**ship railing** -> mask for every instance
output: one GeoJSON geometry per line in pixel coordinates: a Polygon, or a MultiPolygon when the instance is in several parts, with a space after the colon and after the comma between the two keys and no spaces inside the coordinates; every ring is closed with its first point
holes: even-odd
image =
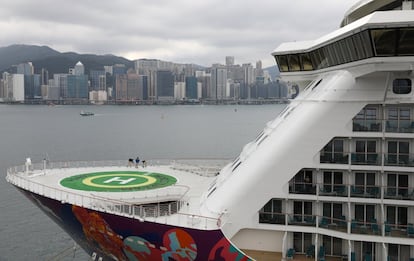
{"type": "MultiPolygon", "coordinates": [[[[142,204],[134,204],[133,199],[129,198],[118,200],[114,200],[94,195],[88,196],[70,191],[56,188],[30,180],[31,175],[43,174],[40,170],[52,168],[78,168],[97,167],[124,166],[129,162],[125,161],[107,161],[85,162],[45,162],[32,164],[29,166],[24,165],[12,167],[8,169],[6,178],[8,182],[18,187],[36,194],[66,203],[99,211],[135,218],[144,221],[145,218],[154,218],[167,217],[176,214],[181,219],[185,219],[188,225],[207,228],[216,228],[220,227],[220,220],[216,218],[205,217],[200,215],[189,214],[179,210],[188,205],[188,200],[185,196],[189,189],[187,186],[174,185],[154,193],[146,195],[141,193],[140,195],[154,203],[142,204]],[[30,175],[26,175],[26,171],[29,171],[30,175]]],[[[151,164],[158,165],[170,165],[176,162],[183,165],[182,160],[157,160],[148,162],[151,164]]],[[[165,221],[166,225],[170,221],[166,219],[165,221]]]]}
{"type": "MultiPolygon", "coordinates": [[[[146,160],[146,166],[165,166],[170,165],[174,169],[189,172],[203,176],[214,176],[230,161],[227,159],[204,159],[200,160],[196,159],[158,159],[154,160],[146,160]]],[[[53,169],[76,168],[84,168],[107,167],[130,167],[128,160],[114,160],[92,161],[76,161],[54,162],[45,159],[41,162],[35,163],[28,165],[28,170],[32,172],[36,170],[53,169]]],[[[17,173],[26,171],[27,165],[13,166],[9,169],[11,173],[17,173]]],[[[142,163],[138,168],[142,170],[142,163]]]]}

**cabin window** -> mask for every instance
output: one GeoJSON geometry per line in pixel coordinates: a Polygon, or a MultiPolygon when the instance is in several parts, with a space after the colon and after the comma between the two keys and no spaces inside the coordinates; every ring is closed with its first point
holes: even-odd
{"type": "Polygon", "coordinates": [[[393,92],[396,94],[409,94],[411,91],[412,86],[412,82],[411,79],[395,79],[393,82],[393,92]]]}

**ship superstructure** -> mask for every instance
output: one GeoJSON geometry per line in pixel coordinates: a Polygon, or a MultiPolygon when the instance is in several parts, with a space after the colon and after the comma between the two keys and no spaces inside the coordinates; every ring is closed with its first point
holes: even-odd
{"type": "Polygon", "coordinates": [[[146,167],[121,166],[114,164],[102,166],[65,166],[53,167],[45,163],[34,168],[29,162],[20,170],[10,169],[7,178],[72,235],[74,239],[97,259],[138,260],[262,260],[264,253],[271,253],[273,258],[283,259],[304,256],[318,260],[411,260],[414,256],[414,93],[412,84],[414,63],[414,14],[412,1],[368,0],[358,3],[347,12],[339,29],[314,41],[298,42],[282,44],[273,52],[283,79],[299,90],[299,95],[273,120],[269,122],[255,140],[247,144],[233,161],[222,167],[200,167],[201,161],[194,164],[171,162],[164,164],[152,162],[146,167]]]}

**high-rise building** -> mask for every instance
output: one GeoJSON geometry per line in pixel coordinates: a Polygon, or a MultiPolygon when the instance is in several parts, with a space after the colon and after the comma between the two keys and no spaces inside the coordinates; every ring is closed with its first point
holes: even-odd
{"type": "Polygon", "coordinates": [[[230,66],[234,65],[235,61],[234,56],[226,56],[225,58],[226,66],[230,66]]]}
{"type": "Polygon", "coordinates": [[[22,74],[13,74],[12,77],[12,97],[11,99],[15,101],[24,101],[25,99],[25,92],[24,75],[22,74]]]}
{"type": "Polygon", "coordinates": [[[67,90],[66,94],[67,96],[63,98],[76,99],[87,99],[88,97],[89,92],[88,87],[88,79],[87,75],[67,75],[67,90]]]}
{"type": "Polygon", "coordinates": [[[211,70],[211,87],[210,98],[218,100],[221,100],[226,98],[227,75],[227,69],[224,67],[219,65],[215,65],[211,70]]]}
{"type": "Polygon", "coordinates": [[[198,95],[197,90],[198,92],[197,85],[197,79],[195,76],[185,77],[185,97],[188,99],[197,99],[198,97],[198,95]]]}
{"type": "Polygon", "coordinates": [[[157,98],[160,99],[167,99],[171,98],[171,100],[174,96],[174,76],[171,71],[159,70],[156,74],[157,78],[156,79],[156,86],[157,98]]]}
{"type": "Polygon", "coordinates": [[[83,75],[84,75],[85,71],[85,68],[83,64],[79,61],[78,61],[74,68],[73,74],[78,76],[83,75]]]}
{"type": "Polygon", "coordinates": [[[28,62],[26,63],[22,63],[18,65],[17,66],[17,74],[29,75],[33,75],[34,73],[34,68],[32,62],[28,62]]]}
{"type": "Polygon", "coordinates": [[[89,74],[90,82],[90,86],[91,90],[96,90],[94,91],[102,90],[106,90],[106,74],[104,70],[90,70],[89,74]]]}

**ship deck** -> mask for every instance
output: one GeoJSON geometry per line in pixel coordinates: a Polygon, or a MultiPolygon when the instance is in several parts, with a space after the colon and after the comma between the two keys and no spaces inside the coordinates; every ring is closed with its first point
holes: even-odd
{"type": "Polygon", "coordinates": [[[223,160],[163,160],[161,161],[147,161],[145,165],[137,166],[126,161],[82,162],[73,162],[29,164],[9,169],[7,175],[9,182],[22,189],[63,202],[105,212],[114,212],[121,215],[152,221],[162,218],[165,222],[177,225],[181,222],[185,222],[188,227],[189,217],[196,228],[198,224],[208,229],[217,228],[217,220],[212,217],[202,217],[198,207],[202,194],[206,191],[218,172],[227,162],[223,160]],[[204,223],[199,221],[204,219],[204,223]]]}

